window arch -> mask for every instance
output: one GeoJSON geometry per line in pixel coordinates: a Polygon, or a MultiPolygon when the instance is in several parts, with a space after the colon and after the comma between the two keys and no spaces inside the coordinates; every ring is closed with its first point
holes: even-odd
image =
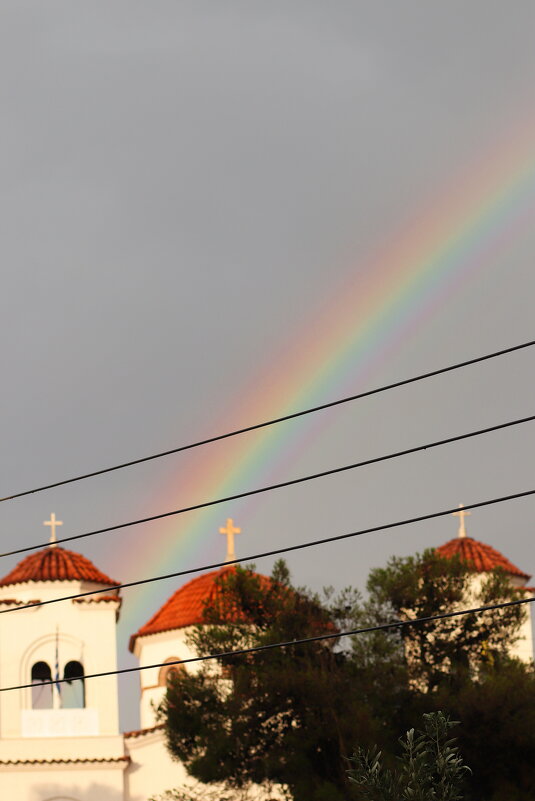
{"type": "Polygon", "coordinates": [[[183,665],[166,664],[179,661],[179,657],[171,657],[165,660],[165,664],[160,669],[158,677],[158,685],[164,687],[168,686],[169,682],[173,676],[177,676],[184,671],[183,665]]]}
{"type": "Polygon", "coordinates": [[[32,666],[31,673],[32,695],[32,709],[50,709],[53,705],[53,685],[44,682],[51,682],[52,676],[50,667],[45,661],[38,661],[32,666]]]}
{"type": "Polygon", "coordinates": [[[62,708],[81,708],[85,707],[85,688],[84,669],[82,664],[78,661],[73,661],[68,662],[65,666],[64,671],[64,681],[61,686],[61,696],[62,694],[61,704],[62,708]]]}

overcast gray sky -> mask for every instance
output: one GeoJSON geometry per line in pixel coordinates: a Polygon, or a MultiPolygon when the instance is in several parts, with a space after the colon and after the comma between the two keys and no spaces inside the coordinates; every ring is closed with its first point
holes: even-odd
{"type": "MultiPolygon", "coordinates": [[[[273,2],[34,2],[0,1],[0,171],[2,391],[1,495],[218,433],[217,426],[236,417],[262,377],[296,391],[280,357],[293,345],[317,347],[330,332],[313,324],[325,310],[336,320],[336,301],[383,269],[373,255],[412,227],[488,152],[506,152],[518,131],[534,123],[534,5],[530,2],[273,2]]],[[[180,569],[225,555],[217,525],[231,514],[244,531],[237,545],[240,555],[533,487],[533,424],[463,444],[264,496],[253,504],[227,504],[214,513],[95,538],[74,546],[120,580],[144,576],[147,537],[165,568],[180,569]],[[168,537],[187,539],[189,526],[193,543],[179,558],[168,537]]],[[[532,413],[534,355],[529,351],[340,409],[317,422],[279,428],[269,456],[250,473],[251,482],[281,480],[532,413]]],[[[370,351],[371,369],[365,372],[355,356],[354,381],[324,381],[322,400],[390,381],[533,338],[534,244],[533,205],[520,208],[525,220],[503,246],[489,249],[477,271],[455,283],[428,308],[413,307],[411,332],[394,337],[386,353],[370,351]]],[[[68,535],[209,498],[186,496],[188,474],[226,453],[221,446],[194,457],[187,454],[0,506],[2,547],[32,544],[48,537],[41,523],[54,510],[68,535]]],[[[364,586],[368,570],[394,554],[408,554],[456,535],[456,522],[444,520],[297,554],[288,558],[297,583],[364,586]]],[[[535,572],[532,542],[535,502],[528,499],[474,513],[468,522],[469,533],[498,548],[527,572],[535,572]]],[[[126,649],[127,636],[152,614],[177,585],[169,582],[147,591],[125,591],[120,637],[120,666],[134,664],[126,649]]],[[[136,678],[122,681],[125,727],[136,727],[136,678]]],[[[229,492],[251,487],[246,468],[229,492]]],[[[229,445],[229,470],[236,453],[229,445]]]]}

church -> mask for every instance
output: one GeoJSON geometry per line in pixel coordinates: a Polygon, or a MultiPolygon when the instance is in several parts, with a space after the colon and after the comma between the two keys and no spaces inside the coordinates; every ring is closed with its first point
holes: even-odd
{"type": "MultiPolygon", "coordinates": [[[[0,688],[24,687],[0,693],[0,796],[18,801],[146,801],[152,796],[191,782],[183,766],[172,760],[166,749],[163,729],[157,725],[154,709],[165,692],[170,662],[194,656],[186,641],[190,628],[201,623],[205,601],[211,597],[221,570],[202,574],[182,585],[130,639],[130,649],[141,665],[162,665],[140,671],[140,730],[122,733],[119,726],[118,677],[110,674],[86,681],[84,676],[117,670],[116,629],[122,602],[115,580],[99,570],[87,557],[56,545],[55,527],[62,524],[53,516],[45,523],[51,527],[50,545],[29,555],[0,580],[0,688]],[[99,594],[53,603],[54,599],[98,590],[99,594]],[[12,614],[1,614],[16,607],[24,607],[12,614]]],[[[459,536],[437,549],[444,556],[458,555],[472,566],[477,577],[501,566],[520,590],[535,591],[526,586],[531,577],[493,548],[466,535],[465,510],[460,510],[459,536]]],[[[515,652],[523,661],[534,658],[530,609],[515,652]]],[[[233,534],[238,532],[229,519],[224,530],[228,543],[227,561],[234,558],[233,534]]]]}

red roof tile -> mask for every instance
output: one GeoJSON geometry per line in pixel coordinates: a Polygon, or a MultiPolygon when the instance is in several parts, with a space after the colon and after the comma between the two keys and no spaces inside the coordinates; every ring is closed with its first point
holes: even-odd
{"type": "Polygon", "coordinates": [[[72,603],[78,603],[80,604],[87,603],[118,602],[122,606],[122,598],[117,594],[111,594],[109,595],[91,595],[80,598],[74,598],[72,603]]]}
{"type": "Polygon", "coordinates": [[[531,576],[523,572],[498,551],[489,545],[480,542],[470,537],[458,537],[435,549],[442,557],[451,558],[458,555],[462,561],[467,562],[478,572],[489,572],[496,568],[501,568],[506,572],[511,575],[528,580],[531,576]]]}
{"type": "Polygon", "coordinates": [[[40,603],[37,601],[32,601],[28,602],[20,600],[12,599],[0,599],[0,604],[3,605],[14,605],[18,606],[22,605],[26,605],[29,603],[40,603]]]}
{"type": "MultiPolygon", "coordinates": [[[[203,613],[206,602],[213,599],[218,589],[216,585],[216,579],[236,569],[232,565],[196,577],[177,590],[137,633],[131,636],[129,646],[132,652],[137,637],[186,627],[203,623],[203,613]]],[[[268,578],[260,576],[261,581],[270,582],[268,578]]]]}
{"type": "Polygon", "coordinates": [[[123,734],[124,738],[136,738],[164,730],[165,726],[164,724],[156,724],[154,726],[136,730],[128,731],[123,734]]]}
{"type": "Polygon", "coordinates": [[[205,603],[212,598],[216,589],[215,579],[235,568],[228,567],[218,570],[203,574],[191,580],[177,590],[151,618],[130,639],[130,648],[132,652],[137,637],[185,627],[202,623],[205,603]]]}
{"type": "MultiPolygon", "coordinates": [[[[219,588],[215,581],[222,576],[235,571],[235,566],[231,566],[200,575],[179,588],[149,620],[135,634],[130,637],[129,648],[133,652],[137,637],[155,634],[204,623],[203,613],[206,603],[216,598],[219,588]]],[[[272,586],[271,579],[260,574],[256,574],[263,586],[272,586]]],[[[332,623],[322,621],[321,626],[330,632],[336,629],[332,623]]],[[[232,616],[241,614],[237,611],[229,611],[232,616]]],[[[281,586],[282,592],[287,591],[281,586]]]]}
{"type": "Polygon", "coordinates": [[[0,760],[0,765],[10,766],[25,765],[53,765],[84,764],[125,763],[131,762],[131,757],[123,755],[124,756],[112,757],[90,758],[62,758],[40,759],[16,759],[0,760]]]}
{"type": "Polygon", "coordinates": [[[25,558],[10,572],[0,580],[0,586],[10,585],[32,581],[65,581],[70,580],[83,581],[112,586],[118,583],[98,570],[90,560],[80,554],[62,548],[58,546],[45,548],[29,555],[25,558]]]}

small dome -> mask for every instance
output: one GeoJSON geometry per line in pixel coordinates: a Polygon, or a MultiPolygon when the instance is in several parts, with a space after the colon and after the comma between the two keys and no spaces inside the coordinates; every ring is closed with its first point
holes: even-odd
{"type": "Polygon", "coordinates": [[[489,572],[497,568],[501,568],[508,574],[527,581],[531,576],[523,572],[498,551],[492,547],[467,536],[454,538],[436,549],[437,553],[443,557],[450,558],[458,555],[462,561],[467,563],[478,572],[489,572]]]}
{"type": "Polygon", "coordinates": [[[110,578],[97,569],[89,559],[75,552],[57,546],[51,547],[50,546],[31,554],[18,563],[13,570],[0,580],[0,586],[4,586],[34,581],[38,582],[49,581],[84,581],[104,585],[115,585],[119,583],[110,578]]]}
{"type": "MultiPolygon", "coordinates": [[[[203,613],[206,602],[212,600],[217,592],[218,588],[216,580],[223,576],[235,571],[235,567],[225,567],[218,570],[203,574],[191,580],[177,590],[149,620],[130,639],[129,649],[133,651],[137,637],[183,628],[203,623],[203,613]]],[[[266,577],[260,576],[263,581],[270,581],[266,577]]]]}

